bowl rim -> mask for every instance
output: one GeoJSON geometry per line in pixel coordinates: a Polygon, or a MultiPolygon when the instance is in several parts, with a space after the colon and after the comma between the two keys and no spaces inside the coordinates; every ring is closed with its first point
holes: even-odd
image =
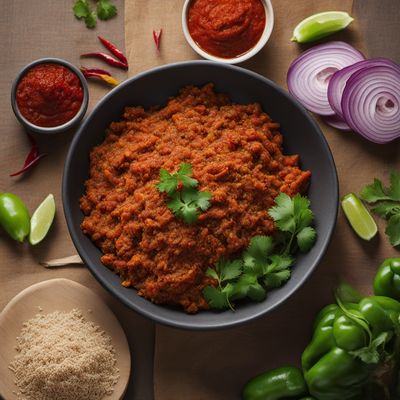
{"type": "MultiPolygon", "coordinates": [[[[336,166],[333,156],[327,141],[315,120],[300,103],[285,90],[269,79],[259,74],[241,67],[204,60],[192,60],[162,65],[142,72],[126,80],[106,94],[96,105],[89,116],[79,128],[73,138],[65,160],[62,181],[62,197],[64,213],[70,235],[78,253],[98,282],[110,293],[126,306],[153,321],[163,325],[181,329],[200,331],[215,330],[231,328],[259,318],[271,312],[287,300],[304,284],[320,262],[326,252],[335,229],[338,212],[339,198],[339,184],[336,166]],[[115,290],[111,282],[98,275],[95,266],[91,264],[85,248],[74,229],[72,211],[68,206],[67,192],[68,186],[69,165],[73,164],[73,154],[83,133],[99,109],[116,93],[135,81],[166,69],[178,68],[202,65],[234,70],[244,73],[269,85],[292,102],[313,127],[320,140],[328,159],[334,184],[333,188],[335,205],[332,216],[332,223],[328,230],[324,241],[321,245],[313,261],[309,266],[307,270],[289,291],[272,305],[258,312],[228,322],[221,320],[217,323],[198,323],[194,320],[187,322],[176,319],[172,319],[143,308],[128,298],[119,290],[115,290]]],[[[153,305],[157,307],[163,307],[163,305],[153,305]]],[[[212,312],[212,310],[207,310],[206,312],[212,312]]]]}
{"type": "Polygon", "coordinates": [[[74,65],[66,60],[54,57],[45,57],[33,61],[24,66],[17,74],[12,84],[11,91],[11,103],[14,114],[20,123],[27,129],[40,134],[54,134],[64,132],[76,125],[84,116],[87,110],[89,101],[89,95],[88,84],[82,72],[74,65]],[[16,97],[16,93],[19,82],[30,69],[41,64],[59,64],[71,70],[79,78],[83,91],[83,97],[80,109],[70,120],[63,124],[52,127],[42,127],[34,124],[27,120],[21,113],[17,104],[16,97]]]}
{"type": "Polygon", "coordinates": [[[188,10],[190,5],[193,0],[185,0],[182,10],[181,21],[183,34],[187,42],[197,54],[206,59],[219,62],[226,64],[237,64],[245,61],[256,55],[265,45],[268,41],[272,33],[274,25],[274,14],[271,0],[260,0],[264,7],[266,15],[266,23],[262,34],[256,45],[244,53],[234,58],[223,58],[211,54],[202,49],[193,39],[188,29],[187,18],[188,10]]]}

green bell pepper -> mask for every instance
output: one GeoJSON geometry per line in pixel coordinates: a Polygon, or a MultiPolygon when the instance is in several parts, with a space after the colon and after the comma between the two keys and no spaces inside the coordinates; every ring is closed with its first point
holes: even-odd
{"type": "Polygon", "coordinates": [[[319,313],[316,319],[313,338],[302,354],[302,364],[304,375],[310,394],[320,400],[349,400],[364,399],[365,390],[372,372],[383,358],[386,344],[390,342],[399,327],[400,303],[393,299],[383,296],[372,296],[360,299],[359,303],[342,303],[338,300],[339,305],[333,304],[326,307],[319,313]]]}
{"type": "Polygon", "coordinates": [[[380,266],[375,277],[374,282],[374,291],[375,295],[380,295],[390,297],[396,300],[400,301],[400,258],[389,258],[384,261],[380,266]]]}
{"type": "Polygon", "coordinates": [[[30,229],[30,219],[28,210],[22,200],[14,194],[10,193],[0,193],[0,224],[11,237],[15,240],[22,242],[29,233],[30,229]]]}
{"type": "Polygon", "coordinates": [[[270,370],[253,378],[248,382],[247,382],[242,391],[242,396],[243,400],[297,400],[307,395],[307,390],[303,375],[300,369],[293,367],[282,367],[270,370]]]}

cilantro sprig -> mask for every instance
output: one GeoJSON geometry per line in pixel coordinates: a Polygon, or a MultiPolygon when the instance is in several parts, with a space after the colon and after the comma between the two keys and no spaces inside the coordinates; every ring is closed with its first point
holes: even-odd
{"type": "Polygon", "coordinates": [[[207,268],[206,275],[217,281],[217,286],[208,286],[203,289],[203,295],[211,308],[219,309],[234,308],[233,302],[240,299],[247,298],[254,301],[262,301],[267,296],[267,290],[280,287],[290,278],[291,268],[295,262],[294,255],[297,251],[306,252],[314,245],[316,238],[315,229],[311,226],[314,216],[310,208],[310,203],[308,199],[298,194],[291,198],[283,193],[275,198],[276,205],[269,210],[269,214],[275,222],[277,229],[277,234],[273,236],[267,236],[259,235],[252,238],[247,249],[243,252],[240,259],[230,260],[220,259],[214,268],[207,268]]]}
{"type": "Polygon", "coordinates": [[[177,217],[190,224],[196,221],[201,211],[206,211],[210,206],[210,201],[212,196],[210,192],[197,190],[198,182],[197,180],[191,177],[192,173],[192,166],[188,163],[182,163],[177,172],[171,173],[164,169],[160,169],[159,175],[160,177],[160,182],[155,185],[158,190],[167,194],[169,198],[167,205],[177,217]],[[179,182],[183,185],[183,190],[178,190],[179,182]]]}
{"type": "Polygon", "coordinates": [[[366,203],[376,204],[372,209],[372,211],[388,221],[385,232],[389,238],[390,242],[393,246],[400,246],[400,173],[392,171],[390,175],[390,183],[389,187],[384,187],[380,179],[374,178],[373,183],[365,186],[362,190],[360,196],[366,203]]]}
{"type": "Polygon", "coordinates": [[[93,11],[90,5],[88,0],[75,0],[73,7],[74,16],[78,19],[83,19],[85,23],[88,28],[94,28],[97,23],[97,17],[102,20],[106,20],[111,18],[117,14],[117,10],[116,5],[112,4],[111,0],[98,0],[97,3],[96,11],[93,11]]]}

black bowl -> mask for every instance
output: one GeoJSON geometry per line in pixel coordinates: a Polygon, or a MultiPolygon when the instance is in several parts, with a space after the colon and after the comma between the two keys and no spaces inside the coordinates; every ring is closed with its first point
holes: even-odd
{"type": "Polygon", "coordinates": [[[257,74],[241,68],[208,61],[189,61],[164,66],[142,73],[124,82],[114,89],[100,101],[74,137],[66,160],[63,181],[63,204],[69,230],[78,252],[93,274],[102,285],[126,305],[136,311],[158,322],[176,327],[202,330],[227,327],[243,323],[265,314],[279,305],[300,287],[318,264],[327,248],[335,225],[338,205],[338,183],[334,162],[328,145],[318,126],[305,109],[285,91],[272,82],[257,74]],[[103,141],[105,131],[111,122],[120,120],[125,106],[141,105],[145,107],[165,104],[168,98],[177,94],[180,88],[188,84],[201,85],[213,81],[218,92],[227,93],[234,102],[242,103],[259,102],[263,108],[273,119],[281,124],[281,130],[284,136],[284,149],[286,154],[300,154],[302,168],[313,171],[308,193],[315,216],[315,221],[318,237],[315,245],[308,254],[299,255],[290,280],[281,288],[270,292],[266,300],[258,303],[239,303],[235,312],[227,311],[222,312],[204,311],[194,315],[185,314],[183,310],[167,306],[156,305],[138,295],[134,289],[122,287],[118,276],[100,263],[101,253],[88,237],[81,232],[80,225],[83,215],[79,207],[79,200],[84,191],[84,182],[88,178],[89,166],[89,153],[92,148],[103,141]]]}

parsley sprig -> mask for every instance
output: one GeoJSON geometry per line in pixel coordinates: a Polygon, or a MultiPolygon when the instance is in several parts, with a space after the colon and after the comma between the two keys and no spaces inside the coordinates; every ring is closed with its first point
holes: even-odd
{"type": "Polygon", "coordinates": [[[362,190],[360,196],[362,199],[368,203],[377,203],[372,209],[373,212],[379,215],[387,220],[387,224],[385,232],[389,238],[390,242],[393,246],[400,246],[400,173],[392,171],[390,175],[390,186],[385,188],[380,179],[374,178],[373,184],[366,185],[362,190]]]}
{"type": "Polygon", "coordinates": [[[89,0],[76,0],[73,7],[73,11],[76,18],[83,19],[85,23],[88,28],[94,28],[97,23],[97,17],[101,20],[105,20],[109,19],[113,17],[117,14],[117,10],[115,5],[109,0],[98,0],[97,3],[96,11],[93,11],[88,1],[89,0]]]}
{"type": "Polygon", "coordinates": [[[170,173],[164,169],[160,169],[159,175],[160,177],[160,182],[155,187],[161,192],[165,192],[169,198],[167,205],[177,217],[190,224],[196,221],[201,211],[206,211],[210,205],[210,200],[212,196],[210,192],[197,190],[198,182],[197,180],[191,177],[192,173],[192,166],[188,163],[182,163],[176,173],[170,173]],[[183,185],[183,190],[178,190],[179,182],[183,185]]]}
{"type": "Polygon", "coordinates": [[[203,295],[211,308],[222,309],[229,308],[234,311],[233,301],[245,298],[255,301],[261,301],[266,298],[267,290],[280,287],[290,278],[292,266],[295,260],[293,256],[297,251],[306,252],[314,245],[316,238],[316,233],[314,228],[310,226],[314,217],[310,207],[309,199],[298,194],[291,198],[282,192],[275,200],[276,205],[269,210],[269,214],[275,222],[278,232],[273,236],[265,236],[259,235],[252,238],[247,249],[243,252],[240,259],[230,260],[220,259],[214,268],[208,268],[205,274],[217,281],[217,286],[208,286],[203,289],[203,295]]]}

